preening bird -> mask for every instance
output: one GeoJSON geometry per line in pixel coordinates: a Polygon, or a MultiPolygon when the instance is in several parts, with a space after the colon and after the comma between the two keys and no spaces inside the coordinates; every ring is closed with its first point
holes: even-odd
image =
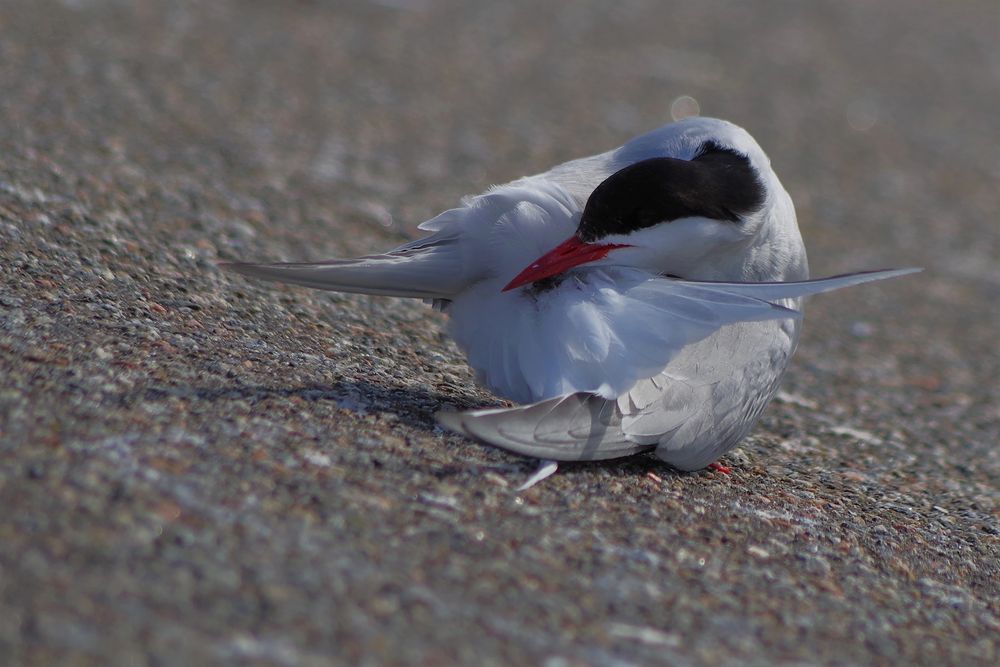
{"type": "Polygon", "coordinates": [[[902,275],[917,269],[883,270],[809,281],[807,259],[791,200],[760,147],[745,130],[726,121],[695,117],[661,127],[606,153],[567,162],[544,173],[497,186],[418,226],[429,235],[378,255],[313,263],[224,264],[243,275],[330,290],[431,300],[450,315],[449,330],[484,386],[522,406],[437,414],[441,425],[515,453],[552,461],[612,459],[651,450],[663,461],[682,470],[696,470],[712,463],[746,436],[776,391],[800,336],[802,297],[851,285],[902,275]]]}

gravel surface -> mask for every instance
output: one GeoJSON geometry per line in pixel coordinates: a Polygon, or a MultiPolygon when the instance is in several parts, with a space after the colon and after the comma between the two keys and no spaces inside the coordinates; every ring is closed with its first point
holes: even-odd
{"type": "Polygon", "coordinates": [[[605,2],[315,1],[4,0],[0,19],[0,505],[0,664],[65,665],[444,665],[996,664],[1000,631],[1000,384],[1000,224],[1000,46],[1000,6],[995,2],[605,2]],[[219,272],[218,259],[314,259],[380,250],[413,236],[416,224],[470,192],[613,146],[693,106],[751,129],[795,198],[815,275],[886,266],[924,265],[926,273],[815,299],[785,389],[749,440],[722,460],[734,473],[677,474],[647,455],[614,463],[570,466],[527,493],[514,492],[534,464],[435,428],[434,411],[498,403],[472,380],[439,315],[417,302],[340,295],[255,283],[219,272]]]}

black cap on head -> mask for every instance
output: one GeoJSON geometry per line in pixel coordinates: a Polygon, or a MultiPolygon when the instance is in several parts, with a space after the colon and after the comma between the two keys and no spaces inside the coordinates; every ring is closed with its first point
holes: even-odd
{"type": "Polygon", "coordinates": [[[628,166],[611,175],[596,188],[588,199],[576,234],[582,241],[591,242],[612,234],[626,234],[664,222],[697,216],[738,223],[741,216],[758,209],[765,200],[765,188],[746,156],[708,141],[691,161],[667,157],[647,159],[628,166]]]}

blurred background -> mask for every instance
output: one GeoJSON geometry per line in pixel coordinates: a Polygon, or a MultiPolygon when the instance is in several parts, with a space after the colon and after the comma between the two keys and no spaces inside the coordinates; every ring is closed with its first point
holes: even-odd
{"type": "Polygon", "coordinates": [[[1000,403],[1000,223],[1000,6],[996,1],[538,2],[231,0],[3,0],[0,4],[0,392],[0,501],[13,510],[0,520],[0,656],[6,664],[409,663],[546,664],[989,663],[996,657],[1000,403]],[[444,320],[417,304],[250,284],[218,274],[216,259],[316,259],[382,250],[415,234],[415,225],[472,192],[615,146],[670,120],[697,114],[726,118],[747,128],[764,147],[796,204],[814,275],[896,266],[923,266],[925,274],[815,300],[783,396],[735,458],[737,480],[721,485],[709,475],[675,475],[650,461],[574,468],[517,504],[505,478],[529,470],[523,462],[433,429],[433,411],[489,403],[443,335],[444,320]]]}

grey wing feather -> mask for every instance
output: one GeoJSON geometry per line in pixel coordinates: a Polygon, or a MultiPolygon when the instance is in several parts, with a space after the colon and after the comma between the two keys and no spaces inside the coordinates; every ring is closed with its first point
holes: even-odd
{"type": "Polygon", "coordinates": [[[589,393],[580,392],[512,408],[438,413],[437,419],[443,426],[518,454],[558,461],[585,461],[617,458],[649,450],[652,446],[635,442],[627,437],[621,430],[620,415],[614,402],[589,393]]]}
{"type": "Polygon", "coordinates": [[[799,281],[746,283],[734,282],[713,282],[685,281],[686,285],[706,287],[712,289],[720,289],[728,292],[766,301],[771,301],[817,294],[864,283],[897,277],[922,271],[922,268],[903,268],[866,271],[823,278],[799,281]]]}
{"type": "Polygon", "coordinates": [[[751,429],[777,389],[796,345],[800,328],[798,321],[788,320],[783,322],[747,322],[720,329],[714,336],[686,348],[657,378],[664,390],[659,400],[637,412],[623,417],[623,430],[636,439],[658,433],[656,456],[682,470],[700,469],[714,461],[738,443],[751,429]]]}
{"type": "Polygon", "coordinates": [[[299,285],[319,289],[376,295],[433,299],[449,299],[465,287],[464,273],[460,254],[453,240],[430,237],[407,244],[388,253],[351,259],[337,259],[311,263],[263,263],[225,262],[218,264],[221,268],[255,278],[299,285]]]}

